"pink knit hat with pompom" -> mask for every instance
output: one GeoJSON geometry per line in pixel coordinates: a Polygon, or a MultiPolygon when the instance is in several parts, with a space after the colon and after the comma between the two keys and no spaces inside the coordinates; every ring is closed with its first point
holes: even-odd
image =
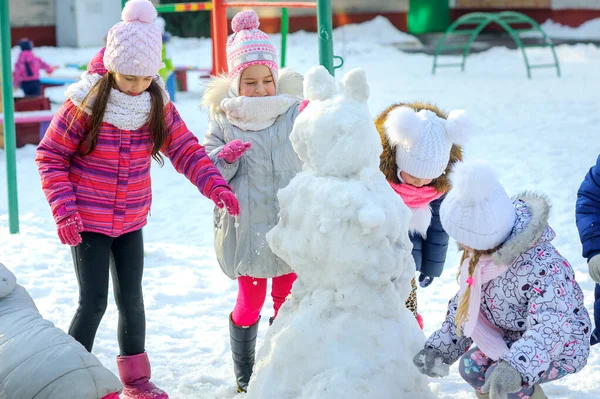
{"type": "Polygon", "coordinates": [[[111,28],[107,36],[107,44],[103,60],[106,70],[120,74],[136,76],[156,76],[162,65],[162,35],[160,29],[153,23],[157,16],[157,11],[150,0],[128,0],[122,12],[122,20],[111,28]]]}
{"type": "Polygon", "coordinates": [[[277,59],[277,54],[275,48],[264,32],[258,29],[260,24],[258,16],[253,10],[246,10],[235,15],[232,21],[232,27],[234,34],[229,37],[227,44],[227,58],[229,74],[232,89],[236,95],[239,93],[239,82],[241,74],[245,68],[255,65],[266,65],[271,71],[274,81],[277,85],[278,70],[277,59]]]}

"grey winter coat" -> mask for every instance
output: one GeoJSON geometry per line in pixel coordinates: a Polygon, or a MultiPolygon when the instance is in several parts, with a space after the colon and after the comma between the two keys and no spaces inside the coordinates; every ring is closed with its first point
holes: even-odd
{"type": "Polygon", "coordinates": [[[278,93],[291,95],[299,99],[268,127],[257,131],[241,129],[230,122],[221,106],[222,100],[229,97],[229,80],[225,78],[213,78],[203,97],[203,104],[210,107],[210,125],[203,144],[211,159],[228,182],[240,203],[240,214],[238,218],[232,217],[223,210],[216,207],[214,211],[215,247],[217,259],[224,273],[232,279],[242,276],[250,276],[258,278],[272,278],[293,272],[292,268],[280,258],[273,254],[264,236],[278,223],[279,204],[277,198],[277,192],[288,185],[290,181],[302,168],[302,163],[294,150],[289,138],[295,120],[298,114],[298,108],[302,92],[302,76],[294,72],[283,70],[278,81],[278,93]],[[231,164],[217,157],[224,145],[236,139],[251,143],[252,147],[238,160],[231,164]]]}
{"type": "MultiPolygon", "coordinates": [[[[492,257],[495,264],[510,265],[505,273],[482,286],[482,297],[481,310],[490,322],[504,331],[504,339],[510,349],[501,358],[521,373],[524,382],[530,386],[536,383],[541,376],[553,363],[568,373],[574,373],[582,369],[586,364],[590,349],[589,337],[591,332],[591,322],[584,304],[584,296],[574,277],[574,272],[566,259],[562,257],[550,242],[556,235],[548,225],[549,205],[542,196],[527,193],[515,198],[516,223],[508,239],[492,257]]],[[[472,339],[457,334],[455,320],[457,305],[457,295],[450,300],[446,319],[441,328],[428,339],[425,346],[436,349],[447,364],[453,364],[472,344],[472,339]]]]}
{"type": "Polygon", "coordinates": [[[118,378],[101,364],[98,359],[73,338],[48,321],[43,319],[26,289],[17,283],[13,273],[0,263],[0,399],[97,399],[114,392],[120,391],[122,387],[118,378]]]}

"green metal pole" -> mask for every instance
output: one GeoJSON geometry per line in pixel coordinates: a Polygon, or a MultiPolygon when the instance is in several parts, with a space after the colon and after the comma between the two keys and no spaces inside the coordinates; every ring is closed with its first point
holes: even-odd
{"type": "Polygon", "coordinates": [[[333,60],[333,46],[332,23],[332,15],[331,0],[317,0],[317,19],[319,43],[319,54],[320,64],[324,66],[329,71],[332,76],[335,76],[333,60]]]}
{"type": "Polygon", "coordinates": [[[286,64],[286,57],[287,37],[289,30],[289,14],[287,8],[282,8],[281,25],[281,62],[280,64],[281,68],[284,68],[286,64]]]}
{"type": "Polygon", "coordinates": [[[11,234],[17,234],[19,230],[18,205],[17,181],[16,166],[16,136],[14,114],[14,107],[12,87],[13,83],[12,79],[10,22],[9,13],[9,0],[0,0],[0,27],[1,49],[0,55],[2,80],[2,95],[4,127],[4,144],[6,156],[8,197],[9,221],[9,230],[11,234]]]}

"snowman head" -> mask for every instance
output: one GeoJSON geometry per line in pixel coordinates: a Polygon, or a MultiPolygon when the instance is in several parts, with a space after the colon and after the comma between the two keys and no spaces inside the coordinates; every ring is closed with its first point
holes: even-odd
{"type": "Polygon", "coordinates": [[[304,95],[310,102],[296,120],[290,138],[299,157],[304,161],[307,168],[320,175],[346,177],[357,174],[364,168],[379,168],[379,155],[382,149],[373,120],[369,112],[367,104],[369,89],[365,72],[361,69],[354,69],[345,74],[340,84],[336,85],[335,80],[324,67],[318,66],[309,70],[304,81],[304,95]]]}

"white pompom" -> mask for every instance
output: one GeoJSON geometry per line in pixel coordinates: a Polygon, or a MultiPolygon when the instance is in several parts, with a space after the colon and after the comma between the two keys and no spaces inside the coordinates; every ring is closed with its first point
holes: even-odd
{"type": "Polygon", "coordinates": [[[477,203],[483,200],[490,198],[501,186],[494,171],[487,162],[479,160],[464,162],[460,162],[454,165],[452,173],[450,177],[452,185],[452,190],[455,195],[461,198],[462,201],[469,203],[477,203]]]}
{"type": "Polygon", "coordinates": [[[389,113],[385,122],[384,125],[388,139],[392,145],[397,145],[403,143],[407,143],[410,145],[414,145],[418,140],[424,126],[423,120],[409,107],[402,106],[394,109],[389,113]]]}
{"type": "Polygon", "coordinates": [[[445,129],[449,139],[453,143],[460,146],[464,146],[471,135],[474,127],[472,122],[464,110],[456,110],[450,112],[445,123],[445,129]]]}
{"type": "Polygon", "coordinates": [[[122,12],[121,16],[123,21],[128,22],[139,21],[147,23],[153,23],[157,16],[157,12],[155,7],[151,1],[147,0],[129,0],[125,5],[122,12]]]}
{"type": "Polygon", "coordinates": [[[304,97],[311,101],[318,100],[322,101],[332,97],[337,93],[337,88],[333,76],[322,66],[317,66],[310,69],[305,76],[304,81],[304,97]]]}
{"type": "Polygon", "coordinates": [[[351,98],[359,102],[367,102],[370,92],[369,86],[367,80],[366,74],[364,70],[360,68],[354,68],[345,74],[342,81],[341,86],[343,90],[347,97],[351,98]]]}

